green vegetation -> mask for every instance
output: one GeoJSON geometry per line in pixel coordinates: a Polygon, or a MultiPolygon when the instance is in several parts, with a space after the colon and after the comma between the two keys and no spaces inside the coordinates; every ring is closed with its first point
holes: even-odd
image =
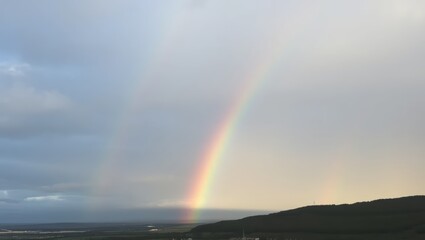
{"type": "Polygon", "coordinates": [[[370,239],[404,239],[425,239],[425,196],[414,196],[395,199],[376,200],[376,201],[339,205],[309,206],[292,210],[267,215],[248,217],[240,220],[226,221],[198,226],[190,231],[196,236],[202,236],[208,233],[225,233],[240,234],[242,229],[251,236],[274,237],[280,239],[290,238],[305,239],[370,239]]]}

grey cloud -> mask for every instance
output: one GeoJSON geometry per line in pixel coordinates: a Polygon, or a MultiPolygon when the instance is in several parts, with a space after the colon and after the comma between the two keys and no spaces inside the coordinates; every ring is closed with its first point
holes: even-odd
{"type": "MultiPolygon", "coordinates": [[[[31,219],[31,210],[38,209],[33,216],[36,221],[62,219],[83,219],[84,202],[91,201],[117,208],[169,207],[184,204],[187,188],[193,184],[191,178],[212,137],[249,81],[256,76],[260,84],[246,102],[228,144],[229,152],[236,151],[223,165],[233,161],[244,172],[256,171],[254,161],[243,153],[272,149],[263,157],[278,161],[280,148],[289,148],[293,157],[270,165],[276,166],[287,160],[289,171],[319,164],[323,151],[334,151],[342,141],[366,154],[367,146],[384,149],[405,141],[419,150],[423,143],[425,114],[421,107],[425,104],[423,63],[425,59],[423,6],[417,1],[323,1],[319,3],[294,1],[181,1],[162,3],[151,1],[22,1],[3,1],[0,12],[0,189],[13,189],[12,199],[19,199],[23,209],[13,208],[14,204],[3,204],[10,214],[1,219],[31,219]],[[23,201],[28,197],[64,196],[67,201],[23,201]]],[[[97,216],[113,216],[115,209],[97,216]]],[[[235,178],[220,176],[231,184],[235,178]]],[[[260,173],[257,179],[268,179],[260,173]]],[[[266,173],[273,170],[263,166],[266,173]]],[[[405,160],[412,165],[415,160],[405,160]]]]}
{"type": "Polygon", "coordinates": [[[81,194],[88,191],[90,185],[86,183],[68,182],[64,183],[57,183],[40,187],[40,190],[45,192],[56,193],[77,193],[81,194]]]}
{"type": "Polygon", "coordinates": [[[0,89],[1,98],[0,99],[0,109],[4,114],[23,115],[35,115],[39,113],[54,111],[58,111],[63,110],[70,107],[71,103],[69,99],[57,92],[53,91],[37,90],[31,87],[25,85],[19,84],[21,85],[13,85],[12,87],[4,89],[0,89]]]}
{"type": "Polygon", "coordinates": [[[14,27],[5,27],[0,31],[2,45],[19,52],[20,56],[31,62],[51,64],[75,64],[103,62],[113,62],[125,60],[124,56],[134,56],[135,53],[131,50],[145,41],[143,33],[137,34],[140,30],[139,11],[145,11],[138,3],[133,1],[128,1],[120,3],[113,1],[93,1],[85,2],[65,1],[60,3],[53,1],[44,1],[44,3],[29,2],[3,1],[0,20],[1,25],[9,26],[11,22],[14,27]],[[124,27],[109,28],[117,22],[128,22],[124,27]],[[47,9],[43,4],[49,4],[47,9]]]}
{"type": "Polygon", "coordinates": [[[13,203],[11,204],[19,203],[19,200],[7,198],[0,198],[0,203],[13,203]]]}
{"type": "Polygon", "coordinates": [[[78,121],[74,122],[69,118],[74,111],[75,107],[70,99],[58,92],[50,90],[39,90],[25,84],[15,84],[10,87],[0,87],[0,110],[2,114],[0,117],[0,137],[15,137],[28,136],[40,134],[50,134],[56,132],[66,132],[68,128],[78,128],[78,121]]]}

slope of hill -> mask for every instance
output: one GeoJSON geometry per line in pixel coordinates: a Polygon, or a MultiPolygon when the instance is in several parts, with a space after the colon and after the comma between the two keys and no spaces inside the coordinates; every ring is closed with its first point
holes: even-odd
{"type": "Polygon", "coordinates": [[[309,206],[267,215],[255,216],[244,218],[239,220],[223,221],[216,223],[197,226],[190,231],[193,233],[240,233],[243,228],[246,233],[290,233],[288,232],[323,234],[395,234],[401,232],[413,232],[425,237],[425,196],[412,196],[394,199],[385,199],[351,204],[333,205],[309,206]]]}

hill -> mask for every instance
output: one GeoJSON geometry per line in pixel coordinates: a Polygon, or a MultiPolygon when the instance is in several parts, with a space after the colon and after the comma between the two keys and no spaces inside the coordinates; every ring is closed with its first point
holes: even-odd
{"type": "Polygon", "coordinates": [[[247,233],[299,233],[322,234],[393,234],[409,232],[413,232],[417,237],[419,235],[425,239],[425,196],[412,196],[394,199],[384,199],[367,202],[363,202],[351,204],[335,205],[326,205],[308,206],[286,211],[266,215],[254,216],[237,220],[223,221],[211,224],[201,225],[196,227],[191,230],[192,234],[207,233],[241,233],[242,229],[247,233]]]}

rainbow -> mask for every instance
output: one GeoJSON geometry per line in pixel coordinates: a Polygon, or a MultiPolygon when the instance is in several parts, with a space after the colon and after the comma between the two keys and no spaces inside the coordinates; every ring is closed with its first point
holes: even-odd
{"type": "Polygon", "coordinates": [[[200,210],[205,204],[209,195],[209,190],[211,187],[215,173],[228,145],[239,121],[247,110],[250,103],[265,81],[268,77],[275,64],[278,63],[281,56],[281,52],[279,50],[264,59],[267,59],[255,67],[253,72],[249,74],[245,78],[245,85],[231,104],[225,116],[219,124],[209,141],[205,150],[201,156],[199,165],[196,169],[196,173],[192,181],[194,183],[190,188],[188,195],[188,200],[189,212],[183,217],[183,221],[188,222],[194,221],[199,218],[200,210]]]}
{"type": "Polygon", "coordinates": [[[195,169],[195,173],[187,195],[188,212],[182,218],[182,222],[193,222],[199,220],[202,208],[204,208],[209,196],[209,191],[212,187],[214,177],[221,160],[232,137],[238,123],[245,113],[256,94],[264,83],[270,76],[277,64],[281,63],[283,57],[289,50],[288,46],[304,29],[305,24],[309,22],[316,15],[312,14],[300,20],[298,27],[285,35],[276,35],[273,39],[275,48],[266,55],[262,56],[261,60],[254,66],[250,72],[243,77],[245,84],[236,96],[234,100],[230,105],[227,112],[217,126],[199,160],[199,165],[195,169]]]}
{"type": "MultiPolygon", "coordinates": [[[[283,35],[277,31],[272,38],[273,43],[269,44],[275,48],[267,50],[261,58],[252,65],[251,71],[241,77],[244,83],[229,106],[228,110],[213,132],[212,136],[208,140],[205,148],[199,159],[198,165],[194,170],[194,176],[193,176],[185,198],[189,210],[182,216],[182,221],[188,222],[199,219],[200,211],[206,205],[215,174],[217,169],[229,143],[236,129],[237,124],[244,115],[257,92],[270,76],[284,54],[289,49],[288,44],[295,40],[295,36],[297,36],[304,30],[303,26],[315,15],[311,14],[301,18],[296,27],[293,26],[293,31],[283,35]]],[[[147,91],[144,87],[142,82],[137,82],[134,87],[132,93],[130,93],[126,106],[123,110],[121,116],[121,120],[117,126],[105,151],[105,155],[100,159],[98,172],[93,175],[93,195],[100,195],[106,192],[108,188],[108,184],[117,176],[114,176],[114,167],[120,159],[125,157],[120,149],[123,144],[131,133],[131,126],[134,120],[133,118],[134,114],[140,106],[139,105],[143,91],[147,91]]],[[[184,23],[184,11],[179,12],[174,12],[169,21],[161,28],[165,34],[160,36],[154,50],[150,54],[150,60],[145,63],[142,75],[139,79],[149,79],[155,74],[151,69],[162,61],[160,59],[166,59],[170,46],[179,30],[178,25],[184,23]]],[[[102,200],[91,202],[91,208],[95,208],[102,204],[102,200]]],[[[299,7],[305,11],[309,7],[303,5],[299,7]]]]}

